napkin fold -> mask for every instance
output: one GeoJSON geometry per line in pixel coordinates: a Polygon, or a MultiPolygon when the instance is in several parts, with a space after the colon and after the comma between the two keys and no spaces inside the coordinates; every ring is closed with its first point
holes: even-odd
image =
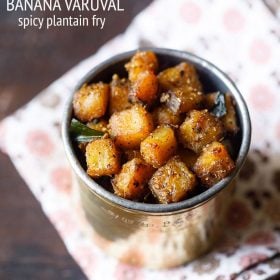
{"type": "Polygon", "coordinates": [[[215,0],[179,0],[175,1],[157,0],[135,18],[124,34],[118,36],[106,44],[95,54],[79,64],[53,83],[28,104],[0,123],[0,149],[8,154],[18,171],[42,206],[43,210],[58,231],[68,250],[90,279],[149,279],[217,279],[266,279],[280,272],[280,145],[280,101],[279,88],[280,80],[279,23],[262,1],[244,0],[231,1],[215,0]],[[89,234],[89,227],[78,204],[74,201],[74,182],[63,148],[60,135],[60,125],[65,101],[78,80],[99,62],[115,54],[142,46],[153,46],[185,50],[205,58],[224,70],[236,83],[248,104],[253,126],[252,143],[247,161],[238,178],[236,190],[228,211],[224,236],[214,250],[199,259],[181,267],[171,270],[153,271],[127,266],[104,254],[97,246],[98,241],[89,234]]]}

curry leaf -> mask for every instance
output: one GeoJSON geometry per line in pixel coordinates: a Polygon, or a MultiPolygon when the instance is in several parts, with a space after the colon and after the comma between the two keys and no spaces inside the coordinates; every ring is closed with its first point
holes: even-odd
{"type": "Polygon", "coordinates": [[[217,92],[217,93],[214,104],[215,104],[211,111],[211,113],[217,117],[221,117],[225,115],[226,115],[227,112],[225,98],[225,94],[220,92],[217,92]]]}
{"type": "Polygon", "coordinates": [[[75,119],[72,119],[71,122],[70,129],[70,133],[74,140],[78,142],[90,142],[96,139],[101,138],[104,134],[103,132],[92,129],[75,119]]]}

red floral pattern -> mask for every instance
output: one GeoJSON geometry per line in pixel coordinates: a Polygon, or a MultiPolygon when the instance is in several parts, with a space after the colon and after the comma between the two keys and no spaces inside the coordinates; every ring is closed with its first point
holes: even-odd
{"type": "Polygon", "coordinates": [[[245,18],[241,12],[235,8],[230,8],[224,13],[223,20],[224,25],[228,32],[237,32],[241,31],[245,24],[245,18]]]}
{"type": "Polygon", "coordinates": [[[262,84],[256,84],[258,85],[254,85],[251,89],[250,96],[250,100],[249,100],[255,110],[265,111],[272,108],[275,105],[276,101],[276,97],[272,92],[272,91],[269,86],[262,84]]]}
{"type": "Polygon", "coordinates": [[[71,189],[72,183],[71,171],[69,167],[59,167],[51,171],[50,176],[51,183],[56,187],[59,191],[68,193],[71,189]]]}
{"type": "Polygon", "coordinates": [[[252,42],[249,50],[250,52],[249,54],[251,59],[256,63],[262,64],[267,63],[271,56],[271,50],[268,44],[264,41],[260,39],[257,39],[252,42]]]}
{"type": "Polygon", "coordinates": [[[39,130],[34,130],[29,132],[26,137],[26,145],[29,150],[33,155],[46,157],[50,155],[53,151],[55,147],[54,144],[49,136],[45,131],[41,130],[37,129],[39,130]]]}
{"type": "Polygon", "coordinates": [[[246,269],[248,267],[252,265],[262,261],[266,259],[267,257],[267,255],[255,252],[253,253],[252,253],[245,255],[241,257],[240,262],[239,262],[242,268],[242,269],[246,269]]]}
{"type": "Polygon", "coordinates": [[[185,22],[189,24],[196,24],[200,20],[202,13],[202,11],[198,4],[194,2],[190,1],[186,1],[182,6],[181,10],[181,14],[185,22]]]}

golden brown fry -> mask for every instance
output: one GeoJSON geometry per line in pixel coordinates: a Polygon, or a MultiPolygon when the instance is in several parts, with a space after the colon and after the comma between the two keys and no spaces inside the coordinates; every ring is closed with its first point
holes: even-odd
{"type": "Polygon", "coordinates": [[[118,173],[120,169],[120,154],[115,145],[112,139],[99,139],[89,143],[86,147],[86,152],[87,172],[91,177],[96,178],[102,176],[109,176],[118,173]]]}
{"type": "Polygon", "coordinates": [[[149,182],[149,186],[152,192],[159,202],[165,204],[176,202],[180,201],[188,197],[194,189],[196,185],[196,178],[195,176],[180,159],[177,155],[169,160],[166,164],[158,169],[154,174],[149,182]]]}
{"type": "Polygon", "coordinates": [[[164,105],[162,105],[158,107],[152,112],[152,114],[155,125],[160,125],[167,124],[175,126],[181,124],[183,120],[183,119],[182,115],[178,114],[174,114],[169,108],[164,105]]]}
{"type": "Polygon", "coordinates": [[[134,82],[138,79],[138,75],[142,72],[147,70],[156,73],[156,72],[158,68],[158,61],[156,55],[151,51],[139,51],[131,58],[130,62],[125,65],[126,70],[128,71],[129,79],[130,81],[134,82]]]}
{"type": "Polygon", "coordinates": [[[109,110],[110,115],[114,113],[114,112],[118,112],[131,107],[133,105],[128,101],[128,96],[130,88],[130,84],[128,80],[126,79],[121,79],[115,74],[112,79],[111,83],[110,84],[111,92],[110,90],[109,110]]]}
{"type": "MultiPolygon", "coordinates": [[[[158,74],[159,63],[156,55],[151,51],[138,51],[125,66],[129,77],[120,79],[117,73],[113,75],[110,85],[101,82],[83,86],[74,96],[73,100],[74,116],[89,127],[106,133],[102,138],[91,142],[77,144],[81,151],[86,155],[87,173],[99,182],[109,180],[111,191],[113,186],[115,194],[121,197],[146,203],[170,203],[177,202],[195,195],[196,186],[199,181],[201,186],[210,187],[230,174],[235,166],[230,156],[235,157],[237,151],[233,151],[233,142],[237,139],[232,135],[238,132],[238,121],[233,97],[229,94],[225,94],[225,108],[223,102],[223,95],[216,92],[204,94],[197,72],[194,65],[184,62],[164,70],[158,74]],[[115,175],[113,181],[107,176],[115,175]],[[152,200],[145,199],[149,193],[152,200]]],[[[160,64],[161,69],[165,64],[160,64]]]]}
{"type": "Polygon", "coordinates": [[[181,142],[185,147],[190,149],[197,153],[198,153],[208,144],[215,141],[222,139],[224,132],[223,126],[220,120],[214,116],[210,114],[207,110],[202,110],[200,111],[196,110],[192,110],[186,118],[182,124],[179,129],[179,137],[181,142]]]}
{"type": "Polygon", "coordinates": [[[175,114],[179,114],[188,112],[193,109],[197,109],[201,107],[202,94],[199,92],[192,91],[188,92],[186,92],[184,88],[175,88],[173,89],[168,91],[162,94],[161,98],[161,102],[164,102],[169,109],[175,114]]]}
{"type": "Polygon", "coordinates": [[[110,90],[109,85],[104,83],[100,82],[99,83],[88,85],[83,85],[81,89],[75,93],[73,100],[73,104],[74,114],[76,118],[83,122],[88,122],[93,120],[93,119],[102,117],[106,113],[110,90]]]}
{"type": "Polygon", "coordinates": [[[126,149],[139,149],[141,141],[145,139],[152,131],[154,127],[152,118],[151,114],[146,111],[144,107],[136,104],[129,109],[119,112],[114,113],[111,117],[109,121],[110,130],[109,132],[111,137],[115,139],[117,146],[126,149]]]}
{"type": "Polygon", "coordinates": [[[167,162],[170,157],[174,155],[177,148],[177,143],[175,135],[173,129],[165,125],[166,126],[161,126],[154,130],[146,139],[141,142],[140,147],[140,151],[143,158],[146,162],[156,168],[160,167],[167,162]]]}
{"type": "Polygon", "coordinates": [[[150,106],[157,99],[158,87],[158,81],[156,75],[152,72],[147,70],[140,73],[139,74],[135,82],[133,83],[132,90],[130,93],[130,98],[133,102],[138,101],[140,101],[150,106]]]}
{"type": "Polygon", "coordinates": [[[171,109],[175,114],[184,113],[190,111],[190,110],[199,108],[201,102],[203,98],[202,95],[202,87],[195,69],[193,65],[184,62],[174,67],[169,68],[163,71],[158,75],[159,85],[163,92],[161,98],[161,102],[166,103],[167,107],[171,109]]]}
{"type": "Polygon", "coordinates": [[[235,167],[235,165],[228,153],[224,145],[218,142],[213,142],[204,148],[202,153],[197,160],[194,166],[194,170],[196,174],[200,179],[203,185],[207,187],[210,187],[224,178],[230,174],[235,167]]]}
{"type": "Polygon", "coordinates": [[[118,196],[128,199],[136,200],[143,199],[145,194],[149,191],[147,184],[153,173],[154,169],[143,161],[143,159],[135,158],[130,161],[124,164],[120,173],[112,180],[112,184],[115,192],[118,196]]]}
{"type": "Polygon", "coordinates": [[[165,69],[165,70],[158,74],[159,83],[161,87],[164,91],[176,88],[185,88],[186,91],[193,92],[197,92],[202,91],[202,87],[200,82],[196,71],[194,66],[188,63],[184,62],[181,63],[173,67],[165,69]]]}

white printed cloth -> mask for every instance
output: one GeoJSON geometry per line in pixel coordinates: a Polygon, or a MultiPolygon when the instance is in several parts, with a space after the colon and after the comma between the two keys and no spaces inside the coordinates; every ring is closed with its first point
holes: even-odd
{"type": "Polygon", "coordinates": [[[280,272],[280,259],[276,257],[280,254],[280,131],[280,72],[279,68],[280,56],[280,28],[279,23],[262,1],[250,0],[225,1],[221,0],[176,0],[157,0],[136,17],[125,33],[110,41],[96,54],[82,62],[48,87],[33,100],[14,114],[3,121],[0,126],[0,146],[11,158],[18,171],[41,204],[42,208],[61,236],[69,252],[81,267],[89,279],[143,280],[178,279],[265,279],[280,272]],[[105,255],[96,245],[99,240],[93,240],[88,234],[88,224],[84,221],[80,210],[73,201],[73,189],[69,166],[64,153],[60,135],[60,124],[65,101],[77,81],[95,65],[113,55],[140,46],[156,46],[190,51],[212,62],[229,74],[236,83],[248,104],[253,126],[252,144],[248,159],[238,179],[236,192],[228,212],[224,236],[219,245],[211,252],[203,257],[184,266],[172,270],[154,271],[127,266],[105,255]]]}

